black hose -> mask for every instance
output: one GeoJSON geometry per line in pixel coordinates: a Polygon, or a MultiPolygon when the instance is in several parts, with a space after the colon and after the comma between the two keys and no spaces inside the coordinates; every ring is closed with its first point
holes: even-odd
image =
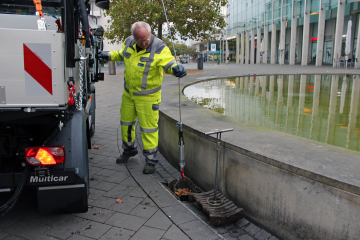
{"type": "Polygon", "coordinates": [[[21,178],[15,191],[13,195],[5,204],[0,207],[0,218],[1,218],[13,208],[20,196],[20,195],[24,188],[26,184],[30,170],[30,166],[29,165],[25,165],[27,166],[25,167],[21,178]]]}
{"type": "Polygon", "coordinates": [[[80,15],[80,20],[82,24],[82,28],[83,34],[85,37],[86,43],[85,47],[88,48],[90,48],[90,42],[89,27],[88,16],[86,11],[86,7],[84,1],[82,0],[78,0],[78,8],[80,15]]]}

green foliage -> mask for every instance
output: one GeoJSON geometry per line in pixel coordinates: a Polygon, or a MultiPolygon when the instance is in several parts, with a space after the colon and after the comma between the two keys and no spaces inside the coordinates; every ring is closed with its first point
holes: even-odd
{"type": "MultiPolygon", "coordinates": [[[[227,0],[163,0],[165,5],[170,26],[170,31],[173,37],[177,34],[183,40],[191,39],[200,41],[212,39],[211,33],[226,26],[224,17],[220,12],[220,8],[227,5],[227,0]]],[[[110,28],[106,31],[105,36],[113,43],[122,41],[131,35],[131,25],[137,21],[144,21],[150,24],[153,33],[157,30],[162,28],[162,24],[166,22],[161,0],[112,0],[110,4],[110,10],[104,14],[111,17],[110,28]]]]}
{"type": "Polygon", "coordinates": [[[196,57],[200,54],[199,53],[193,45],[192,47],[188,47],[187,51],[187,55],[188,54],[192,57],[196,57]]]}
{"type": "MultiPolygon", "coordinates": [[[[188,54],[192,57],[196,57],[199,53],[200,52],[197,52],[195,47],[190,47],[183,43],[178,41],[175,41],[174,43],[174,47],[176,51],[176,56],[182,55],[184,54],[188,54]]],[[[170,39],[165,37],[162,40],[166,43],[170,50],[172,54],[173,55],[175,56],[172,44],[170,39]]]]}

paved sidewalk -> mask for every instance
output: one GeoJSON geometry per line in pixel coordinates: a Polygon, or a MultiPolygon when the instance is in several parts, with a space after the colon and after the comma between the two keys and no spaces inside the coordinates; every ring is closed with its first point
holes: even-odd
{"type": "MultiPolygon", "coordinates": [[[[69,239],[73,240],[100,239],[206,239],[278,239],[265,230],[244,219],[232,224],[214,228],[209,225],[207,219],[198,209],[195,204],[179,202],[161,183],[181,176],[179,171],[171,166],[160,154],[156,173],[149,175],[143,175],[142,170],[145,163],[142,153],[130,159],[127,164],[116,164],[115,159],[119,154],[117,143],[118,136],[117,131],[119,126],[121,97],[123,86],[122,75],[109,76],[105,74],[105,81],[96,83],[96,131],[91,144],[99,148],[89,150],[90,172],[90,207],[88,213],[67,215],[42,216],[37,213],[36,196],[31,189],[26,191],[12,211],[6,216],[0,220],[0,239],[40,239],[69,239]],[[120,199],[123,203],[117,203],[115,199],[120,199]]],[[[294,73],[360,73],[357,69],[343,70],[325,66],[321,68],[310,66],[249,65],[218,65],[210,63],[204,63],[204,74],[185,77],[194,80],[201,77],[230,76],[249,74],[294,73]]],[[[185,64],[186,69],[196,69],[196,63],[185,64]]],[[[117,72],[123,71],[123,65],[117,68],[117,72]]],[[[171,80],[171,77],[165,77],[164,81],[171,80]]],[[[119,143],[121,143],[120,131],[119,133],[119,143]]],[[[142,140],[138,139],[140,148],[142,140]]],[[[106,67],[103,72],[107,73],[106,67]]]]}

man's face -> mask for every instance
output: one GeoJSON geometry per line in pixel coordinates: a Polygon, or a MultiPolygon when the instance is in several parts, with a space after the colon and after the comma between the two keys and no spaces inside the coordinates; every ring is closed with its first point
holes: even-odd
{"type": "Polygon", "coordinates": [[[139,27],[135,29],[133,34],[136,41],[136,44],[142,49],[146,49],[149,45],[151,41],[151,36],[146,29],[147,28],[141,27],[139,27]]]}

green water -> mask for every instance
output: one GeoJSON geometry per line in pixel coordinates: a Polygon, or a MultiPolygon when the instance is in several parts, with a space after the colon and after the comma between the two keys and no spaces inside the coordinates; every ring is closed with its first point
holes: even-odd
{"type": "Polygon", "coordinates": [[[242,121],[313,140],[354,150],[360,152],[360,127],[359,104],[360,82],[359,75],[276,75],[274,76],[253,76],[211,80],[198,83],[185,88],[184,93],[186,97],[200,105],[222,114],[242,121]]]}

